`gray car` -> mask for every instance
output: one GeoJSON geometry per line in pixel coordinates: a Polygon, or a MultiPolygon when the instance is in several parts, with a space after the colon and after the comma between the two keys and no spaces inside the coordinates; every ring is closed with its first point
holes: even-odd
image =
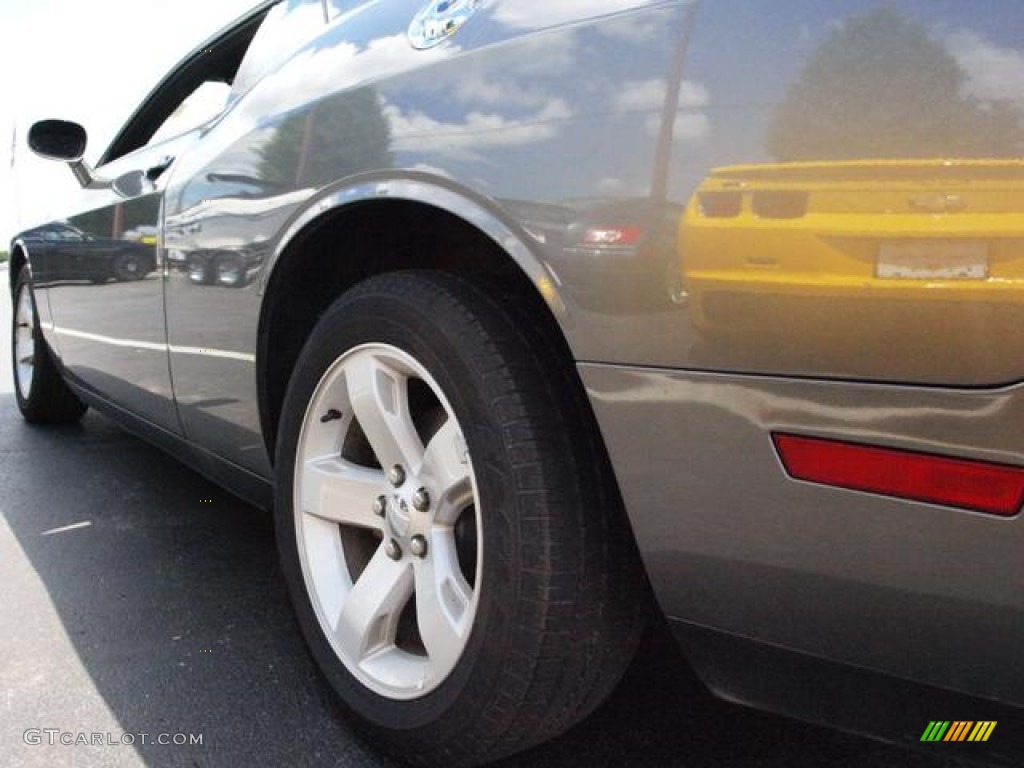
{"type": "Polygon", "coordinates": [[[27,141],[37,154],[70,164],[66,182],[81,206],[59,213],[93,244],[129,228],[156,232],[156,271],[139,281],[78,281],[64,271],[110,255],[84,250],[56,259],[27,236],[10,247],[17,405],[30,423],[72,422],[93,406],[256,505],[274,509],[282,570],[311,653],[353,720],[383,748],[412,765],[475,766],[550,739],[590,713],[616,685],[653,617],[665,616],[695,669],[713,692],[732,700],[889,739],[1016,765],[1022,740],[1024,613],[1024,389],[1024,6],[1004,2],[687,0],[294,0],[264,3],[195,50],[158,84],[91,168],[82,126],[57,119],[34,124],[27,141]],[[195,93],[220,88],[223,107],[198,125],[175,126],[195,93]]]}

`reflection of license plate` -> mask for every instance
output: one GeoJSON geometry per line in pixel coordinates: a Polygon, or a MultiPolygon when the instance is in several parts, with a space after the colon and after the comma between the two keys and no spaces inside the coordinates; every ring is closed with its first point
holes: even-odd
{"type": "Polygon", "coordinates": [[[986,244],[975,242],[933,242],[921,241],[908,243],[885,243],[881,245],[877,258],[876,274],[878,278],[899,279],[984,279],[988,277],[988,250],[986,244]]]}

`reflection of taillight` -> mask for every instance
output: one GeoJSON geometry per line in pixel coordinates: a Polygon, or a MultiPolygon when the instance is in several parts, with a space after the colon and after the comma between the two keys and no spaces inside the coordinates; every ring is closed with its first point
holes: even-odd
{"type": "Polygon", "coordinates": [[[623,227],[621,228],[591,228],[585,231],[581,241],[584,245],[599,246],[628,246],[637,244],[641,236],[641,230],[637,227],[623,227]]]}
{"type": "Polygon", "coordinates": [[[782,219],[791,219],[803,217],[807,213],[808,201],[808,193],[793,191],[765,191],[753,193],[752,203],[754,214],[761,218],[782,219]]]}
{"type": "Polygon", "coordinates": [[[1015,516],[1024,502],[1024,467],[999,464],[837,441],[775,433],[773,441],[789,476],[810,482],[1005,516],[1015,516]]]}
{"type": "Polygon", "coordinates": [[[707,191],[698,193],[698,200],[701,212],[705,217],[714,218],[731,218],[739,215],[742,207],[742,196],[741,192],[721,191],[707,191]]]}

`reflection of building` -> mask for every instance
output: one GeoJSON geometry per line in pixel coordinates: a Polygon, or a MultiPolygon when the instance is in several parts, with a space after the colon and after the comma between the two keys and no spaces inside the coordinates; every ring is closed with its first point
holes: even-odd
{"type": "Polygon", "coordinates": [[[775,164],[727,167],[714,170],[694,193],[683,218],[680,243],[684,285],[690,296],[693,322],[705,334],[737,344],[754,344],[766,338],[789,339],[806,354],[836,343],[872,350],[881,344],[899,346],[925,356],[948,349],[971,349],[980,327],[1019,327],[1024,310],[1024,161],[913,160],[775,164]]]}

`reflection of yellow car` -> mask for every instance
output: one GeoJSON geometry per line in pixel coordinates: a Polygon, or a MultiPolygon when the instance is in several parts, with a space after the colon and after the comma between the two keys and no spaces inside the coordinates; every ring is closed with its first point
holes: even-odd
{"type": "Polygon", "coordinates": [[[773,164],[725,167],[714,170],[694,194],[683,217],[680,239],[682,268],[695,325],[707,335],[738,340],[767,335],[795,334],[801,345],[841,340],[845,345],[896,338],[912,343],[917,353],[975,346],[979,324],[995,330],[1024,319],[1024,160],[917,160],[773,164]],[[955,346],[950,345],[961,334],[974,334],[955,346]]]}

